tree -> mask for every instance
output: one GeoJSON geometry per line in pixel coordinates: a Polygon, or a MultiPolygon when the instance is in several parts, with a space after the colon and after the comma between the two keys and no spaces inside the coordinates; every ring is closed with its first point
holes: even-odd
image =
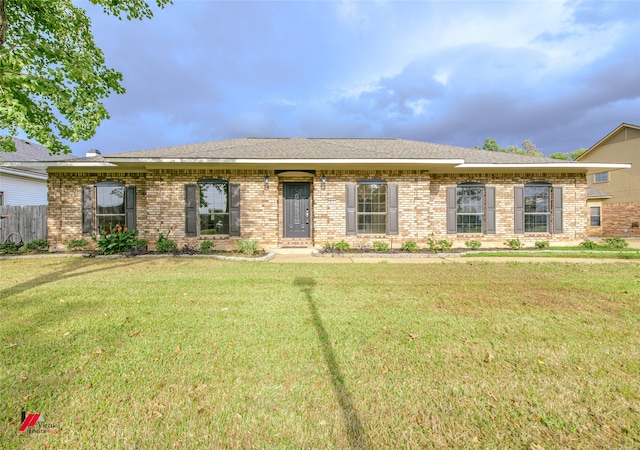
{"type": "Polygon", "coordinates": [[[522,148],[516,145],[512,145],[503,148],[499,146],[495,140],[490,138],[486,138],[484,142],[483,149],[490,151],[500,152],[539,157],[546,157],[543,153],[539,152],[535,144],[530,140],[526,140],[522,142],[522,148]]]}
{"type": "MultiPolygon", "coordinates": [[[[74,142],[91,138],[102,121],[110,117],[101,101],[113,93],[121,94],[126,91],[121,84],[122,74],[106,66],[103,52],[95,44],[91,30],[90,21],[83,9],[74,5],[72,0],[0,0],[0,128],[8,131],[10,135],[16,135],[20,129],[31,139],[36,141],[48,148],[52,154],[70,153],[71,149],[61,141],[66,140],[74,142]]],[[[102,6],[104,13],[128,20],[150,18],[154,15],[146,0],[88,0],[94,4],[102,6]]],[[[10,136],[0,137],[0,151],[15,151],[15,146],[10,136]]],[[[156,5],[162,8],[172,0],[155,0],[156,5]]]]}

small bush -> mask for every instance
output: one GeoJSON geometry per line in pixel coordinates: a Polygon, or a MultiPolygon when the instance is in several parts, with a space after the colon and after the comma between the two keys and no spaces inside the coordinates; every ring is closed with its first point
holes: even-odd
{"type": "Polygon", "coordinates": [[[351,247],[349,243],[343,240],[341,240],[341,241],[335,244],[335,250],[339,252],[349,252],[351,247]]]}
{"type": "Polygon", "coordinates": [[[417,243],[414,241],[407,241],[402,244],[401,249],[403,251],[411,253],[414,253],[419,251],[419,247],[417,243]]]}
{"type": "Polygon", "coordinates": [[[86,239],[82,238],[80,239],[68,239],[64,241],[64,245],[65,244],[68,251],[82,251],[87,247],[89,243],[86,239]]]}
{"type": "Polygon", "coordinates": [[[605,246],[611,248],[624,248],[628,247],[628,243],[625,239],[618,237],[615,237],[611,238],[606,238],[602,240],[605,246]]]}
{"type": "Polygon", "coordinates": [[[595,249],[599,247],[599,244],[594,241],[587,239],[586,239],[578,245],[587,249],[595,249]]]}
{"type": "Polygon", "coordinates": [[[20,251],[24,253],[31,253],[44,252],[48,251],[50,244],[46,239],[39,239],[27,243],[23,245],[20,251]]]}
{"type": "Polygon", "coordinates": [[[178,249],[178,248],[175,249],[171,252],[175,255],[193,255],[198,253],[198,248],[194,245],[185,244],[182,248],[178,249]]]}
{"type": "Polygon", "coordinates": [[[254,255],[260,251],[259,245],[256,241],[248,239],[244,239],[237,242],[237,252],[248,255],[254,255]]]}
{"type": "Polygon", "coordinates": [[[216,244],[212,241],[202,241],[199,247],[199,252],[202,253],[206,254],[211,253],[214,249],[216,244]]]}
{"type": "Polygon", "coordinates": [[[326,242],[323,246],[323,251],[327,253],[331,253],[335,251],[336,250],[335,245],[337,244],[330,242],[326,242]]]}
{"type": "Polygon", "coordinates": [[[17,244],[11,241],[7,241],[3,243],[0,243],[0,254],[15,254],[19,252],[21,245],[17,244]]]}
{"type": "Polygon", "coordinates": [[[376,252],[388,252],[389,250],[389,245],[385,242],[377,241],[373,243],[373,250],[376,252]]]}
{"type": "Polygon", "coordinates": [[[121,253],[140,247],[146,247],[147,241],[143,239],[138,239],[138,230],[129,230],[125,227],[124,229],[117,223],[115,227],[110,233],[104,230],[97,236],[92,236],[92,238],[96,243],[99,252],[105,255],[109,255],[121,253]]]}
{"type": "Polygon", "coordinates": [[[535,244],[536,248],[543,250],[544,249],[548,249],[550,245],[549,241],[536,241],[535,244]]]}
{"type": "Polygon", "coordinates": [[[173,252],[177,250],[177,242],[166,237],[161,233],[160,233],[156,243],[156,252],[161,253],[166,253],[173,252]]]}
{"type": "Polygon", "coordinates": [[[523,248],[523,245],[519,239],[512,239],[504,241],[504,245],[508,247],[513,250],[518,250],[523,248]]]}
{"type": "Polygon", "coordinates": [[[436,240],[430,237],[428,241],[430,249],[435,253],[439,253],[446,250],[450,249],[452,247],[453,243],[452,241],[444,240],[436,240]]]}
{"type": "Polygon", "coordinates": [[[479,241],[475,240],[469,240],[465,242],[465,246],[473,250],[479,250],[482,245],[483,244],[479,241]]]}

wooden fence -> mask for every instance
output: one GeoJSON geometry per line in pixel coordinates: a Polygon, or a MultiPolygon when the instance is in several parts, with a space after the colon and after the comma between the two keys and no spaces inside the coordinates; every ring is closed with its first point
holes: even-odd
{"type": "Polygon", "coordinates": [[[11,240],[16,242],[21,240],[25,243],[40,239],[47,239],[47,205],[39,205],[37,206],[0,206],[0,243],[5,242],[11,235],[11,240]]]}

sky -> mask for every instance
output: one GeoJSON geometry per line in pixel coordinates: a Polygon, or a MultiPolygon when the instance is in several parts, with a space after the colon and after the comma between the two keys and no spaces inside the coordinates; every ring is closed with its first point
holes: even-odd
{"type": "Polygon", "coordinates": [[[488,137],[504,147],[532,140],[542,153],[569,152],[593,145],[622,123],[640,124],[640,1],[333,1],[244,1],[178,0],[161,10],[155,9],[153,20],[127,22],[107,15],[86,0],[74,2],[89,12],[97,45],[105,52],[107,65],[123,73],[126,94],[111,96],[104,102],[112,118],[102,123],[92,140],[70,144],[76,156],[96,147],[104,154],[242,137],[392,137],[468,147],[481,146],[488,137]]]}

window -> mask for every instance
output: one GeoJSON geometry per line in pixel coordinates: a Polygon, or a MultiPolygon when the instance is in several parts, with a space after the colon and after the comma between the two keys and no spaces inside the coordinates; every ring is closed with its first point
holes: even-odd
{"type": "Polygon", "coordinates": [[[218,180],[206,180],[198,182],[199,200],[199,215],[200,235],[207,235],[218,234],[229,235],[229,186],[226,181],[218,180]]]}
{"type": "Polygon", "coordinates": [[[529,232],[536,233],[548,233],[550,222],[550,186],[526,186],[524,192],[524,205],[525,209],[524,222],[525,233],[529,232]]]}
{"type": "Polygon", "coordinates": [[[601,225],[601,208],[599,207],[591,207],[590,210],[590,225],[593,227],[600,227],[601,225]]]}
{"type": "Polygon", "coordinates": [[[609,180],[609,176],[608,172],[602,172],[594,174],[594,182],[597,183],[604,182],[608,182],[609,180]]]}
{"type": "Polygon", "coordinates": [[[0,192],[0,206],[4,206],[4,192],[0,192]]]}
{"type": "Polygon", "coordinates": [[[92,186],[82,186],[82,227],[83,235],[97,234],[103,231],[111,232],[117,225],[131,229],[136,229],[136,186],[127,186],[119,182],[100,182],[92,186]]]}
{"type": "Polygon", "coordinates": [[[357,185],[357,234],[385,234],[387,230],[387,185],[383,182],[364,182],[357,185]]]}
{"type": "Polygon", "coordinates": [[[390,184],[382,180],[362,180],[355,184],[346,184],[346,235],[365,234],[377,234],[398,235],[398,184],[390,184]]]}
{"type": "Polygon", "coordinates": [[[483,210],[484,188],[479,185],[463,185],[456,188],[456,213],[457,233],[483,233],[483,210]]]}
{"type": "Polygon", "coordinates": [[[457,187],[448,187],[446,193],[447,215],[447,234],[453,234],[460,233],[495,234],[496,230],[495,221],[495,187],[486,187],[478,182],[460,183],[457,187]]]}
{"type": "Polygon", "coordinates": [[[559,186],[553,186],[549,183],[541,182],[533,182],[524,186],[515,186],[515,213],[514,226],[516,234],[529,233],[563,233],[563,189],[559,186]]]}
{"type": "Polygon", "coordinates": [[[195,236],[199,235],[206,236],[216,235],[229,236],[240,236],[240,185],[232,184],[225,180],[212,179],[199,180],[197,184],[185,184],[185,236],[195,236]]]}
{"type": "Polygon", "coordinates": [[[95,215],[97,232],[105,231],[110,232],[118,223],[121,227],[125,227],[125,188],[124,184],[118,183],[98,183],[95,188],[96,194],[96,211],[95,215]]]}

